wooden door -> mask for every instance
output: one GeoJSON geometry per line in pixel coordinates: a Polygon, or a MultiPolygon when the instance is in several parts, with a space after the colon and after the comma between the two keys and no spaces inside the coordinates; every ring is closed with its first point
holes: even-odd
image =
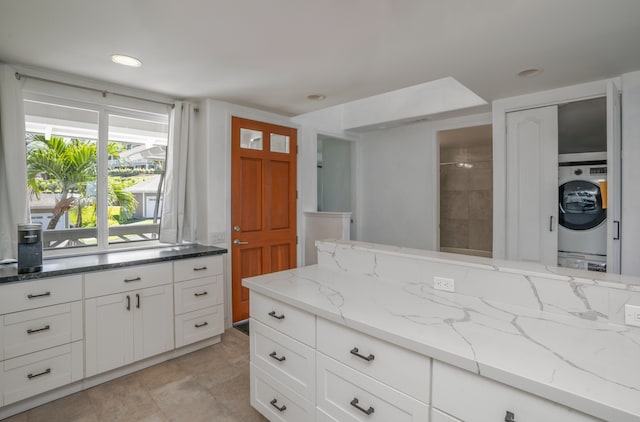
{"type": "Polygon", "coordinates": [[[244,119],[232,117],[232,180],[231,184],[232,206],[231,216],[232,234],[232,305],[233,323],[249,318],[249,291],[240,284],[243,278],[284,270],[296,267],[296,159],[297,145],[295,129],[244,119]]]}
{"type": "Polygon", "coordinates": [[[538,262],[548,265],[557,265],[558,181],[558,129],[557,106],[550,106],[507,113],[507,214],[507,259],[538,262]]]}

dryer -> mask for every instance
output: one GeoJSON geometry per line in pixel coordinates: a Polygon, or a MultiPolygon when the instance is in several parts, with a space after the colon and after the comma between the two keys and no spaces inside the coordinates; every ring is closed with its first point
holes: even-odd
{"type": "Polygon", "coordinates": [[[607,167],[605,162],[595,163],[563,163],[559,168],[559,209],[558,242],[559,258],[566,254],[584,254],[594,258],[599,257],[606,262],[607,245],[606,240],[607,229],[606,224],[606,197],[603,198],[603,187],[606,195],[606,183],[607,167]]]}

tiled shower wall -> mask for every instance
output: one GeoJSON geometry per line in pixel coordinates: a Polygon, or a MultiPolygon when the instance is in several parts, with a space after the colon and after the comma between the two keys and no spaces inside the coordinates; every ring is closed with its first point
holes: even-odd
{"type": "Polygon", "coordinates": [[[490,142],[485,146],[446,148],[440,148],[440,247],[492,252],[492,147],[490,142]],[[472,163],[472,168],[457,167],[455,163],[472,163]]]}

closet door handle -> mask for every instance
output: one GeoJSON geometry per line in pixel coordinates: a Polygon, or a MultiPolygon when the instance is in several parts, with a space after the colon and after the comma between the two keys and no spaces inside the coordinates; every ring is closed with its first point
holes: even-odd
{"type": "Polygon", "coordinates": [[[131,310],[131,300],[129,295],[126,296],[127,303],[126,310],[129,311],[131,310]]]}
{"type": "Polygon", "coordinates": [[[620,221],[613,221],[616,227],[615,232],[616,233],[613,239],[616,240],[620,240],[620,221]]]}
{"type": "Polygon", "coordinates": [[[272,311],[268,313],[268,315],[274,318],[281,320],[285,318],[285,316],[284,314],[278,315],[276,315],[275,311],[272,311]]]}
{"type": "Polygon", "coordinates": [[[369,407],[368,409],[365,409],[359,406],[358,404],[359,400],[356,398],[354,398],[350,403],[351,405],[367,415],[372,415],[370,414],[374,413],[374,408],[370,406],[369,407]]]}
{"type": "Polygon", "coordinates": [[[355,347],[349,352],[352,354],[362,359],[367,361],[371,361],[374,360],[375,356],[371,354],[370,354],[367,356],[365,356],[359,353],[359,349],[356,347],[355,347]]]}
{"type": "Polygon", "coordinates": [[[552,232],[553,230],[553,216],[550,216],[549,223],[549,231],[552,232]]]}
{"type": "Polygon", "coordinates": [[[140,295],[141,294],[136,294],[136,301],[137,299],[136,308],[139,309],[140,309],[141,302],[140,295]]]}

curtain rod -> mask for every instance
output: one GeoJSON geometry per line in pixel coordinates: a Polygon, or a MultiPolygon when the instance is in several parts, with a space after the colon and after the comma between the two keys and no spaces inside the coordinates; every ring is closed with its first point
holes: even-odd
{"type": "Polygon", "coordinates": [[[173,104],[155,100],[151,100],[144,98],[125,94],[117,93],[79,85],[63,82],[53,80],[19,73],[20,72],[15,72],[15,76],[17,80],[21,80],[23,78],[29,78],[35,80],[54,83],[70,87],[84,89],[102,93],[102,96],[105,97],[109,94],[139,100],[156,103],[169,106],[173,109],[176,106],[173,104]]]}

